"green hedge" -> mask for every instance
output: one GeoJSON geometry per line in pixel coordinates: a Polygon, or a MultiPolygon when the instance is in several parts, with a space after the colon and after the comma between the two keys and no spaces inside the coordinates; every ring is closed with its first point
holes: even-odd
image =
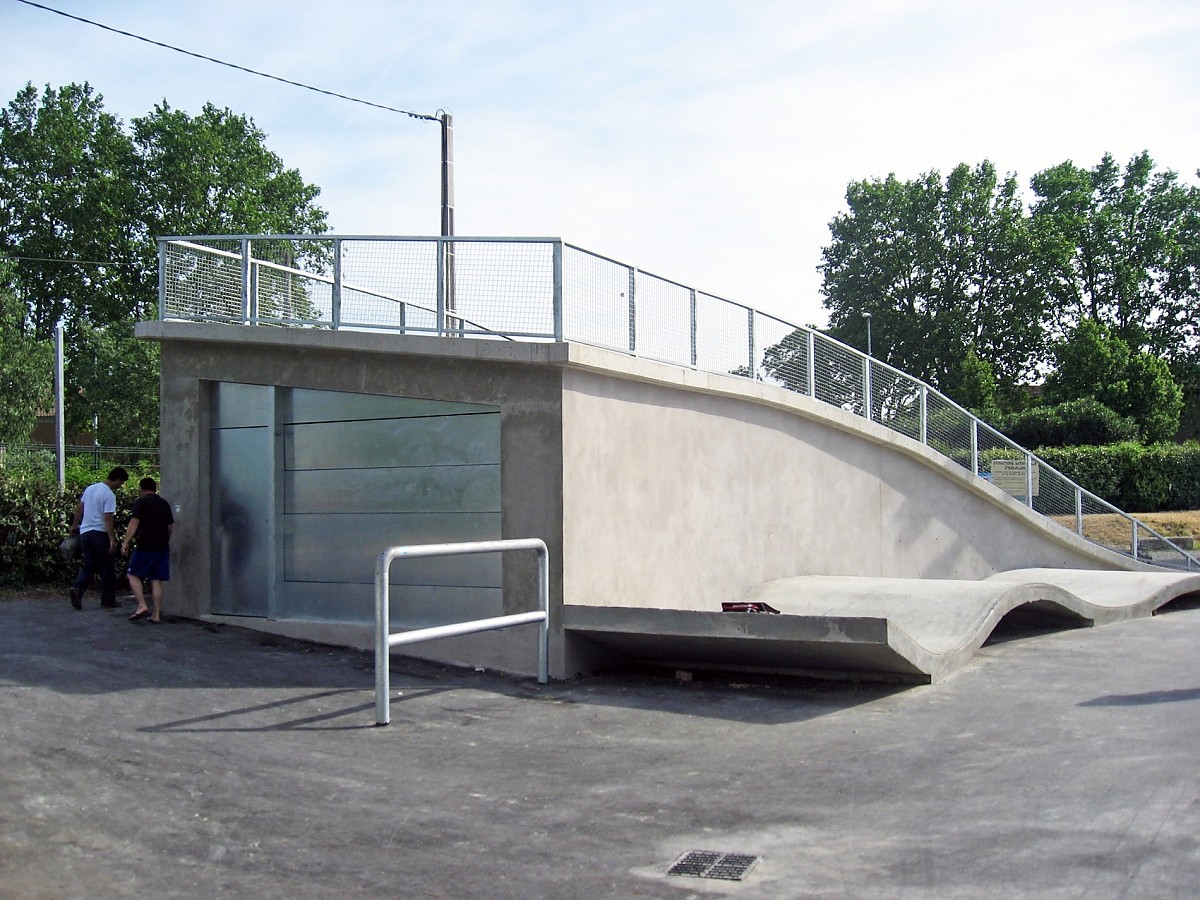
{"type": "Polygon", "coordinates": [[[1027,447],[1103,446],[1119,442],[1136,441],[1139,434],[1138,424],[1134,419],[1121,416],[1092,398],[1083,398],[1059,404],[1036,407],[1003,417],[997,424],[998,429],[1017,444],[1027,447]]]}
{"type": "MultiPolygon", "coordinates": [[[[65,493],[60,493],[55,472],[42,466],[0,467],[0,585],[8,587],[60,583],[65,587],[77,570],[78,562],[63,560],[58,551],[59,544],[67,534],[81,492],[90,484],[105,477],[112,466],[103,464],[98,470],[93,460],[67,465],[65,493]]],[[[131,505],[138,495],[137,483],[143,476],[158,479],[158,471],[148,469],[129,469],[131,479],[117,494],[116,524],[118,537],[122,536],[128,523],[131,505]]],[[[124,562],[118,557],[118,576],[124,576],[124,562]]]]}
{"type": "Polygon", "coordinates": [[[1191,441],[1183,444],[1163,443],[1149,445],[1127,442],[1098,446],[1043,448],[1034,451],[1037,456],[1085,489],[1127,512],[1136,513],[1200,509],[1200,442],[1191,441]]]}

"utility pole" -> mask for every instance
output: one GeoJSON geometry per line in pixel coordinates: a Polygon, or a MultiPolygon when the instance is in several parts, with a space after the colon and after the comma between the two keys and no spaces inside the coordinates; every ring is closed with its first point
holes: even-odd
{"type": "MultiPolygon", "coordinates": [[[[436,117],[441,126],[441,237],[446,238],[454,236],[453,121],[452,115],[444,110],[438,110],[436,117]]],[[[446,311],[452,313],[455,309],[454,246],[452,242],[446,241],[444,245],[445,286],[446,290],[446,311]]]]}

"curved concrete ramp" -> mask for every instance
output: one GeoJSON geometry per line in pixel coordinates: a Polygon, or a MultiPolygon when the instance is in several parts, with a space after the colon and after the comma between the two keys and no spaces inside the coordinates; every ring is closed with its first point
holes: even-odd
{"type": "Polygon", "coordinates": [[[1180,574],[1165,572],[1125,571],[1105,571],[1066,569],[1031,568],[1007,571],[991,576],[987,582],[1016,582],[1039,581],[1054,585],[1074,595],[1092,607],[1096,625],[1150,615],[1171,601],[1193,594],[1200,595],[1200,574],[1180,574]]]}
{"type": "Polygon", "coordinates": [[[938,681],[967,664],[1003,618],[1014,611],[1048,625],[1087,626],[1149,615],[1169,601],[1191,594],[1200,595],[1200,575],[1048,569],[1025,569],[1002,573],[981,581],[878,578],[846,576],[800,576],[765,583],[739,599],[767,603],[782,615],[564,605],[564,628],[622,657],[662,666],[884,676],[913,681],[938,681]]]}

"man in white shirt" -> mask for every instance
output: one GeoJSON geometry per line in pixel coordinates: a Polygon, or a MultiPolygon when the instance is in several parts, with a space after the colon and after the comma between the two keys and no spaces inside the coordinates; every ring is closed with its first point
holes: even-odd
{"type": "Polygon", "coordinates": [[[101,607],[114,608],[118,606],[115,595],[115,556],[118,544],[115,528],[116,499],[114,491],[122,487],[129,477],[125,469],[119,466],[112,469],[104,481],[95,483],[85,489],[77,506],[70,533],[79,533],[82,557],[82,565],[69,590],[69,598],[74,610],[82,609],[82,598],[95,573],[99,575],[101,587],[101,607]]]}

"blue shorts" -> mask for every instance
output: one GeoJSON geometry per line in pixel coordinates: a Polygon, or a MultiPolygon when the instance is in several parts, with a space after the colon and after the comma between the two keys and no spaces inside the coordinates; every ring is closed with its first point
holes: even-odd
{"type": "Polygon", "coordinates": [[[169,581],[169,551],[144,551],[135,549],[131,555],[127,569],[128,573],[143,580],[164,582],[169,581]]]}

